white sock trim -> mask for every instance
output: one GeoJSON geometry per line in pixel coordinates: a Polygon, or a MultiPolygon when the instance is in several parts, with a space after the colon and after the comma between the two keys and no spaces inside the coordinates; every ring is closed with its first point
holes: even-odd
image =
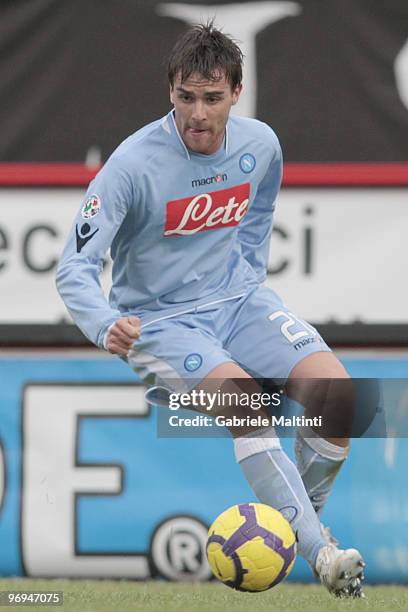
{"type": "Polygon", "coordinates": [[[270,427],[234,439],[234,448],[236,460],[238,463],[250,456],[269,450],[281,448],[280,441],[273,427],[270,427]]]}
{"type": "MultiPolygon", "coordinates": [[[[297,495],[287,478],[286,476],[277,463],[273,458],[272,454],[269,452],[267,452],[267,455],[273,464],[275,468],[280,474],[282,478],[291,492],[298,505],[299,509],[299,513],[293,521],[293,525],[297,523],[303,517],[304,513],[304,508],[297,495]]],[[[292,463],[288,457],[284,455],[287,460],[292,463]]]]}
{"type": "Polygon", "coordinates": [[[305,441],[309,447],[321,456],[334,461],[342,461],[347,458],[349,447],[340,447],[318,436],[314,430],[309,427],[299,427],[297,434],[305,441]]]}

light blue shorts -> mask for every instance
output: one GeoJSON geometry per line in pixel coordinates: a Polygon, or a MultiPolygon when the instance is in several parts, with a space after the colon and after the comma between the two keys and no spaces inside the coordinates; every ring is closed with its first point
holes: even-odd
{"type": "Polygon", "coordinates": [[[217,366],[227,362],[234,362],[255,378],[286,380],[294,366],[307,356],[317,352],[330,350],[315,328],[289,311],[275,292],[265,287],[259,287],[242,297],[199,307],[188,313],[173,315],[169,318],[159,317],[142,325],[141,335],[128,356],[128,363],[146,384],[169,387],[169,381],[182,380],[191,389],[217,366]]]}

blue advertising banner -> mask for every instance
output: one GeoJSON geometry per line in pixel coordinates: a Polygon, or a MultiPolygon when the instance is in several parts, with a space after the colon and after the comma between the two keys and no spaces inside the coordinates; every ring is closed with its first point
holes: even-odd
{"type": "MultiPolygon", "coordinates": [[[[77,357],[67,354],[6,357],[0,360],[0,575],[115,577],[145,579],[158,575],[171,580],[208,580],[210,573],[205,557],[206,529],[218,514],[231,505],[256,500],[234,459],[231,439],[225,438],[158,438],[156,426],[157,409],[146,403],[145,390],[128,367],[118,359],[93,353],[77,357]]],[[[408,573],[408,489],[405,466],[408,462],[408,439],[391,438],[354,440],[349,458],[337,481],[323,517],[343,546],[360,548],[367,562],[367,580],[373,582],[404,582],[408,573]]],[[[351,357],[342,361],[354,377],[405,377],[408,364],[407,358],[359,359],[351,357]]],[[[297,581],[313,581],[311,570],[299,558],[289,579],[297,581]]],[[[293,439],[284,439],[282,445],[292,455],[293,439]]]]}

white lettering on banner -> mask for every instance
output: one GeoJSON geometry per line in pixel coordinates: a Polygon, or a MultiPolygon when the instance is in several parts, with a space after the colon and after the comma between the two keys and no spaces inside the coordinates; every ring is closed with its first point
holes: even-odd
{"type": "Polygon", "coordinates": [[[89,555],[75,554],[75,494],[118,495],[121,491],[122,474],[120,466],[75,466],[78,419],[80,415],[93,416],[142,416],[149,411],[144,396],[145,387],[135,385],[30,385],[25,389],[23,408],[23,461],[21,529],[22,557],[26,573],[31,576],[82,576],[146,578],[150,575],[147,557],[139,554],[89,555]]]}
{"type": "Polygon", "coordinates": [[[339,323],[349,323],[358,320],[367,323],[397,323],[407,320],[406,304],[407,294],[406,285],[398,279],[405,278],[406,246],[401,238],[408,233],[408,209],[406,205],[408,192],[406,188],[312,188],[284,189],[279,196],[274,221],[275,232],[272,237],[270,252],[269,268],[274,274],[267,279],[267,285],[282,297],[286,305],[303,319],[315,322],[334,320],[339,323]]]}
{"type": "Polygon", "coordinates": [[[408,110],[408,39],[397,55],[394,64],[394,69],[396,81],[397,90],[401,99],[403,103],[408,110]]]}
{"type": "Polygon", "coordinates": [[[183,20],[189,24],[194,24],[211,19],[215,16],[215,25],[220,27],[240,41],[240,46],[245,58],[243,70],[243,77],[244,87],[237,105],[233,107],[233,111],[237,114],[250,117],[256,117],[256,94],[257,90],[256,61],[256,47],[255,42],[257,33],[265,28],[270,24],[286,17],[299,15],[302,9],[298,3],[287,1],[261,1],[214,5],[171,3],[164,3],[157,5],[156,10],[159,15],[168,16],[183,20]]]}
{"type": "MultiPolygon", "coordinates": [[[[267,283],[279,294],[295,313],[309,321],[322,322],[332,319],[340,323],[349,323],[358,319],[367,323],[399,323],[407,319],[406,284],[398,281],[406,276],[406,244],[399,236],[408,235],[408,189],[400,187],[378,188],[315,188],[282,189],[274,216],[274,230],[272,235],[267,283]]],[[[46,269],[61,251],[84,192],[72,189],[17,189],[0,191],[0,322],[5,323],[55,323],[69,316],[55,288],[55,268],[39,273],[38,268],[46,269]],[[31,233],[27,250],[30,266],[24,262],[23,249],[26,236],[32,228],[49,225],[57,237],[47,230],[31,233]],[[26,298],[30,294],[29,306],[26,298]]],[[[233,192],[218,201],[212,194],[213,208],[207,215],[216,224],[200,231],[216,231],[220,224],[238,223],[245,209],[247,196],[233,192]],[[225,211],[223,217],[218,209],[223,207],[225,211]],[[242,209],[235,205],[240,202],[242,209]]],[[[185,208],[178,206],[168,231],[179,227],[185,208]]],[[[106,294],[110,287],[110,263],[103,271],[102,284],[106,294]]],[[[190,220],[192,229],[204,222],[190,220]]],[[[205,206],[205,201],[201,200],[197,216],[205,206]]]]}
{"type": "Polygon", "coordinates": [[[0,440],[0,514],[3,507],[6,491],[6,470],[5,455],[3,447],[0,440]]]}
{"type": "MultiPolygon", "coordinates": [[[[55,275],[58,258],[60,257],[74,217],[84,196],[84,189],[44,188],[33,189],[16,187],[15,189],[0,189],[0,323],[26,323],[27,321],[41,323],[56,323],[70,318],[62,301],[55,288],[55,275]],[[29,305],[25,298],[30,295],[29,305]]],[[[111,264],[110,258],[101,275],[102,285],[106,294],[110,290],[111,264]]]]}

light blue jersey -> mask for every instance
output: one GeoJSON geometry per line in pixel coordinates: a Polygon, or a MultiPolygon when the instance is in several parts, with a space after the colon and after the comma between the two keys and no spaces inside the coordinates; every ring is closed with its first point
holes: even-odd
{"type": "Polygon", "coordinates": [[[178,133],[172,111],[165,117],[148,125],[126,139],[114,152],[89,186],[85,199],[76,217],[58,267],[57,287],[73,319],[86,336],[97,345],[102,346],[105,332],[115,320],[128,315],[138,315],[145,321],[217,301],[233,299],[246,294],[265,280],[274,209],[282,174],[282,154],[277,137],[267,125],[256,120],[230,116],[223,145],[214,155],[204,155],[188,151],[178,133]],[[112,286],[108,303],[104,296],[99,279],[104,259],[109,248],[113,259],[112,286]]]}

